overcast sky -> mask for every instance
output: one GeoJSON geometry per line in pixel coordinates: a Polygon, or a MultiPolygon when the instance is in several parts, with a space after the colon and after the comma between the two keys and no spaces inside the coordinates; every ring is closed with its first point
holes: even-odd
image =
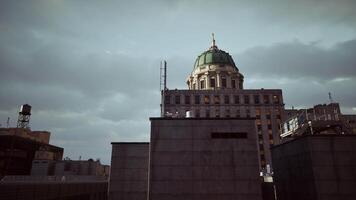
{"type": "Polygon", "coordinates": [[[265,88],[282,89],[286,108],[294,107],[309,107],[321,103],[328,103],[328,92],[331,92],[334,100],[340,103],[343,113],[356,114],[356,1],[348,0],[319,0],[221,1],[195,0],[179,1],[158,1],[62,0],[24,1],[1,0],[0,5],[0,123],[4,127],[9,116],[12,127],[16,125],[17,116],[19,105],[26,103],[33,105],[33,112],[30,123],[33,130],[47,130],[52,132],[51,143],[65,148],[65,155],[72,159],[85,158],[99,158],[106,163],[110,163],[111,149],[110,142],[127,141],[148,141],[150,128],[149,117],[159,116],[160,108],[159,75],[159,62],[165,59],[168,63],[168,87],[186,89],[185,80],[191,71],[196,57],[210,46],[211,32],[215,33],[218,47],[230,53],[233,57],[241,73],[245,75],[245,88],[265,88]]]}

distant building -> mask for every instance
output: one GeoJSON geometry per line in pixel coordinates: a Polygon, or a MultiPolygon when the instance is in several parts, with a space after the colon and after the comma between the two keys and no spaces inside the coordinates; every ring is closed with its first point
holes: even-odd
{"type": "Polygon", "coordinates": [[[356,115],[342,115],[343,119],[346,123],[348,123],[349,126],[352,130],[355,135],[356,133],[356,115]]]}
{"type": "Polygon", "coordinates": [[[38,158],[44,158],[51,160],[61,160],[63,155],[63,148],[51,145],[47,143],[43,143],[36,140],[25,137],[20,136],[16,134],[12,134],[3,129],[0,132],[0,178],[6,175],[30,175],[32,166],[32,161],[38,158]]]}
{"type": "Polygon", "coordinates": [[[242,118],[249,117],[256,118],[255,122],[257,127],[259,158],[260,168],[265,170],[268,165],[272,166],[270,151],[271,146],[280,142],[280,123],[285,119],[284,114],[284,105],[283,101],[282,90],[278,89],[243,89],[244,76],[240,72],[231,56],[226,52],[217,47],[214,38],[211,47],[206,51],[199,55],[195,62],[192,73],[188,76],[187,80],[188,90],[169,90],[165,88],[162,92],[162,117],[168,117],[183,118],[187,116],[194,118],[242,118]]]}
{"type": "Polygon", "coordinates": [[[351,125],[352,119],[351,117],[349,121],[340,113],[340,108],[338,103],[331,103],[329,104],[317,105],[312,108],[295,110],[294,109],[290,110],[286,109],[286,115],[288,118],[283,122],[282,127],[282,132],[281,136],[284,140],[290,137],[294,137],[306,134],[352,134],[353,132],[351,125]]]}
{"type": "Polygon", "coordinates": [[[343,200],[356,199],[356,192],[355,188],[356,182],[356,175],[355,171],[356,167],[356,135],[352,134],[347,135],[333,134],[321,134],[317,135],[305,135],[297,137],[271,148],[274,167],[274,181],[276,185],[278,199],[289,200],[320,200],[324,199],[343,200]]]}

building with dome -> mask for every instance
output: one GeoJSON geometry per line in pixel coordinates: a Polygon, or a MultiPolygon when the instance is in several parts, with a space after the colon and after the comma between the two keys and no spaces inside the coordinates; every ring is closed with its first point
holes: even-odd
{"type": "Polygon", "coordinates": [[[189,89],[177,89],[171,90],[167,89],[162,91],[161,117],[170,117],[183,118],[187,117],[200,118],[251,118],[255,119],[257,129],[260,169],[263,171],[272,166],[270,147],[280,142],[280,124],[284,118],[284,106],[282,93],[282,89],[244,89],[244,76],[239,70],[236,63],[230,54],[218,48],[213,37],[211,46],[196,58],[192,71],[188,76],[186,82],[189,89]]]}
{"type": "Polygon", "coordinates": [[[282,91],[278,89],[244,89],[243,83],[244,79],[231,55],[224,51],[219,49],[213,39],[211,47],[199,55],[186,81],[188,89],[175,89],[171,90],[165,87],[162,92],[161,117],[150,118],[151,125],[150,142],[113,142],[109,191],[109,200],[123,199],[150,200],[222,199],[261,200],[266,193],[261,187],[263,183],[259,173],[271,167],[270,147],[274,144],[279,143],[279,124],[284,114],[282,91]]]}

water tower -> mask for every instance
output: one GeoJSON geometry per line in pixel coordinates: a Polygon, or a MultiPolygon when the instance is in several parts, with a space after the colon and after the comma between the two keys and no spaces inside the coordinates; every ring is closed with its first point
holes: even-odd
{"type": "Polygon", "coordinates": [[[31,109],[32,107],[30,105],[26,104],[22,105],[21,105],[18,119],[17,126],[19,128],[29,128],[29,124],[31,113],[31,109]]]}

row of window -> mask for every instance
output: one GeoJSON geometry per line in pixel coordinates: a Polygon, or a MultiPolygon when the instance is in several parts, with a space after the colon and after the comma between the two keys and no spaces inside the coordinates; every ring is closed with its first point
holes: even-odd
{"type": "MultiPolygon", "coordinates": [[[[209,87],[211,88],[215,88],[217,84],[217,82],[215,78],[216,77],[211,77],[209,80],[209,87]]],[[[223,88],[227,88],[227,79],[224,77],[221,78],[221,83],[220,87],[223,88]]],[[[200,89],[205,89],[206,87],[206,81],[207,80],[203,79],[201,80],[200,81],[200,89]]],[[[231,79],[231,88],[235,89],[237,84],[236,85],[236,81],[235,79],[231,79]]],[[[196,88],[196,86],[194,83],[193,87],[196,88]]]]}
{"type": "MultiPolygon", "coordinates": [[[[224,95],[223,98],[223,103],[226,104],[239,104],[241,103],[246,104],[250,104],[252,103],[250,95],[243,95],[243,102],[240,101],[240,95],[234,95],[233,97],[233,101],[231,101],[230,95],[224,95]]],[[[203,103],[206,104],[221,104],[221,95],[215,95],[212,97],[209,95],[204,95],[203,98],[203,103]]],[[[270,104],[270,95],[263,95],[262,102],[264,104],[270,104]]],[[[260,95],[253,95],[253,103],[256,104],[261,104],[260,97],[260,95]]],[[[273,95],[272,98],[272,103],[275,104],[280,104],[280,100],[278,95],[273,95]]],[[[194,95],[194,104],[201,104],[201,95],[194,95]]],[[[191,104],[191,96],[189,95],[185,95],[184,98],[184,104],[191,104]]],[[[181,104],[181,95],[175,95],[174,98],[174,103],[177,104],[181,104]]],[[[166,94],[165,99],[165,104],[171,104],[171,96],[166,94]]]]}

